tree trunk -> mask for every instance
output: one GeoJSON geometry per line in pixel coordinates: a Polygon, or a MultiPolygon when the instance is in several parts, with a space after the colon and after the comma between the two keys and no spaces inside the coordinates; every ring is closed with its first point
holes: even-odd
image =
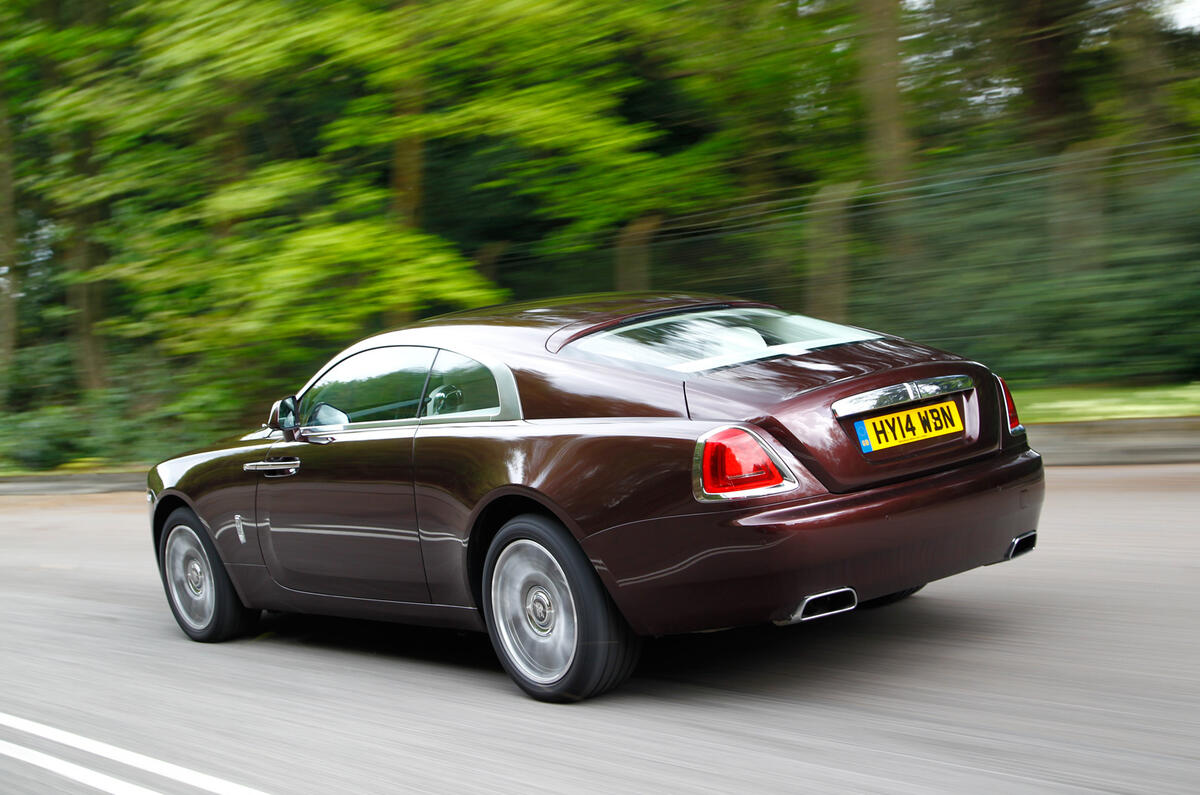
{"type": "Polygon", "coordinates": [[[868,153],[874,178],[881,183],[896,183],[907,179],[910,169],[912,145],[906,132],[904,106],[901,90],[900,26],[901,0],[860,0],[860,16],[865,27],[862,62],[862,88],[868,120],[868,153]]]}
{"type": "Polygon", "coordinates": [[[1083,25],[1078,18],[1087,11],[1088,0],[1009,0],[1008,8],[1016,29],[1015,56],[1020,68],[1022,91],[1027,99],[1034,134],[1047,152],[1057,152],[1080,131],[1077,127],[1084,110],[1077,78],[1070,73],[1071,58],[1079,42],[1083,25]]]}
{"type": "Polygon", "coordinates": [[[1125,89],[1122,93],[1127,106],[1126,115],[1128,123],[1136,130],[1138,139],[1147,140],[1155,138],[1168,123],[1167,102],[1164,97],[1162,87],[1168,78],[1170,69],[1163,51],[1163,43],[1159,35],[1153,10],[1147,0],[1135,0],[1122,16],[1114,31],[1114,38],[1121,61],[1125,89]]]}
{"type": "MultiPolygon", "coordinates": [[[[246,141],[244,131],[233,122],[241,106],[239,101],[235,99],[218,113],[209,114],[201,134],[207,139],[207,145],[213,165],[211,174],[215,181],[214,188],[218,189],[238,182],[246,178],[247,168],[246,141]]],[[[213,227],[213,235],[219,242],[230,236],[239,219],[231,216],[219,219],[213,227]]],[[[237,96],[241,96],[239,88],[226,85],[225,90],[237,96]]]]}
{"type": "Polygon", "coordinates": [[[498,280],[498,263],[510,246],[510,241],[491,241],[480,247],[475,257],[479,272],[490,281],[494,283],[498,280]]]}
{"type": "MultiPolygon", "coordinates": [[[[102,205],[90,201],[83,192],[77,190],[71,202],[60,210],[71,229],[66,254],[66,262],[69,278],[67,285],[67,305],[71,312],[70,336],[76,364],[76,380],[83,390],[100,390],[107,386],[105,348],[95,328],[103,317],[102,300],[102,285],[91,278],[91,272],[102,257],[102,249],[93,239],[94,229],[105,213],[102,205]]],[[[59,142],[61,153],[69,154],[70,172],[67,179],[81,182],[96,173],[94,138],[91,128],[79,128],[76,132],[65,133],[59,142]]],[[[79,21],[90,27],[101,28],[107,19],[107,4],[98,0],[86,0],[79,9],[79,21]]],[[[55,75],[54,82],[58,82],[62,76],[55,75]]]]}
{"type": "Polygon", "coordinates": [[[810,217],[810,231],[808,245],[808,267],[805,295],[805,313],[835,322],[847,320],[849,299],[849,270],[851,265],[849,207],[859,182],[825,185],[812,199],[813,212],[810,217]]]}
{"type": "MultiPolygon", "coordinates": [[[[423,194],[423,138],[418,134],[410,133],[396,140],[393,146],[393,163],[391,179],[392,211],[399,222],[415,229],[420,227],[420,216],[423,194]]],[[[399,118],[419,116],[424,110],[423,91],[419,80],[414,81],[397,89],[395,112],[399,118]]]]}
{"type": "Polygon", "coordinates": [[[1051,204],[1049,222],[1053,260],[1052,273],[1060,277],[1069,273],[1100,269],[1104,266],[1106,226],[1104,214],[1105,200],[1105,179],[1104,168],[1111,154],[1109,141],[1098,141],[1071,147],[1057,158],[1051,185],[1051,204]]]}
{"type": "MultiPolygon", "coordinates": [[[[861,61],[863,97],[865,101],[868,124],[867,149],[871,175],[875,182],[895,191],[879,209],[879,218],[883,239],[887,241],[888,257],[875,276],[882,280],[909,271],[919,259],[919,242],[904,219],[914,200],[905,183],[911,176],[913,147],[905,121],[905,105],[901,90],[902,66],[900,47],[902,0],[859,0],[860,16],[865,27],[861,61]]],[[[832,185],[825,188],[815,198],[831,200],[829,219],[822,221],[819,213],[813,222],[830,225],[825,237],[833,235],[836,242],[834,252],[826,255],[828,272],[810,274],[809,306],[815,299],[828,307],[821,316],[834,320],[845,320],[849,300],[848,203],[854,192],[854,186],[832,185]],[[814,294],[814,285],[827,295],[814,294]]]]}
{"type": "Polygon", "coordinates": [[[86,280],[96,261],[96,248],[90,239],[91,228],[94,222],[93,208],[85,208],[75,213],[75,221],[68,253],[68,262],[72,277],[67,289],[68,306],[72,309],[72,330],[77,368],[77,380],[82,388],[88,390],[103,389],[106,385],[104,348],[94,328],[102,316],[101,287],[98,282],[86,280]]]}
{"type": "Polygon", "coordinates": [[[4,93],[0,93],[0,406],[7,400],[7,387],[10,375],[9,370],[16,350],[18,337],[18,298],[20,286],[18,270],[15,188],[13,174],[14,146],[4,93]]]}
{"type": "Polygon", "coordinates": [[[650,254],[648,245],[663,219],[658,213],[640,217],[628,223],[618,235],[614,279],[616,291],[645,291],[650,289],[650,254]]]}
{"type": "MultiPolygon", "coordinates": [[[[89,390],[103,389],[106,385],[104,347],[96,332],[95,326],[102,317],[101,298],[101,284],[90,279],[90,272],[98,260],[99,249],[92,239],[92,231],[100,216],[99,205],[82,203],[69,208],[68,215],[71,229],[66,256],[70,279],[67,286],[67,305],[72,311],[70,334],[75,354],[77,381],[82,389],[89,390]]],[[[84,131],[73,140],[72,176],[77,178],[86,177],[94,173],[92,137],[90,131],[84,131]]]]}

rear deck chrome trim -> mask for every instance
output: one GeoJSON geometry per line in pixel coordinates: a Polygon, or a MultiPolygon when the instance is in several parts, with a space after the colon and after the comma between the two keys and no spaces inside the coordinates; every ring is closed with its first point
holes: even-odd
{"type": "Polygon", "coordinates": [[[850,396],[833,402],[831,407],[834,417],[842,418],[865,413],[883,408],[920,401],[928,398],[968,391],[974,387],[973,377],[966,375],[948,375],[931,377],[888,386],[850,396]]]}

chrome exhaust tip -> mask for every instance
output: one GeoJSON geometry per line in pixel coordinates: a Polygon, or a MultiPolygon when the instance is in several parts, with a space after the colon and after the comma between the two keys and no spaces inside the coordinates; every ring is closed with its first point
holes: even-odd
{"type": "Polygon", "coordinates": [[[815,619],[853,610],[858,604],[857,592],[852,588],[845,587],[807,596],[788,619],[775,622],[780,625],[786,625],[815,619]]]}
{"type": "Polygon", "coordinates": [[[1036,547],[1037,537],[1037,530],[1031,530],[1012,539],[1005,556],[1005,560],[1009,560],[1031,551],[1036,547]]]}

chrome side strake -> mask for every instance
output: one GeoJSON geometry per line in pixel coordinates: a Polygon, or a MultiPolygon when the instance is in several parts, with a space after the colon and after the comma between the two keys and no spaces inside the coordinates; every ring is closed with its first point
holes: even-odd
{"type": "Polygon", "coordinates": [[[883,408],[915,402],[929,398],[971,390],[974,385],[972,377],[968,375],[948,375],[926,378],[888,386],[854,395],[835,401],[831,407],[835,417],[842,418],[864,413],[883,408]]]}

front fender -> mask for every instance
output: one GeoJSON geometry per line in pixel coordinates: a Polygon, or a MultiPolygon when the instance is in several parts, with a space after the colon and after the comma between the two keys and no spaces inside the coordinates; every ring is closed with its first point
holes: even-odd
{"type": "Polygon", "coordinates": [[[239,564],[263,565],[263,559],[258,542],[255,512],[255,499],[259,473],[243,471],[243,464],[263,458],[278,439],[273,435],[254,433],[217,446],[196,451],[158,463],[148,474],[148,494],[152,495],[151,516],[156,541],[167,514],[180,504],[190,507],[208,531],[220,557],[227,566],[239,564]]]}

